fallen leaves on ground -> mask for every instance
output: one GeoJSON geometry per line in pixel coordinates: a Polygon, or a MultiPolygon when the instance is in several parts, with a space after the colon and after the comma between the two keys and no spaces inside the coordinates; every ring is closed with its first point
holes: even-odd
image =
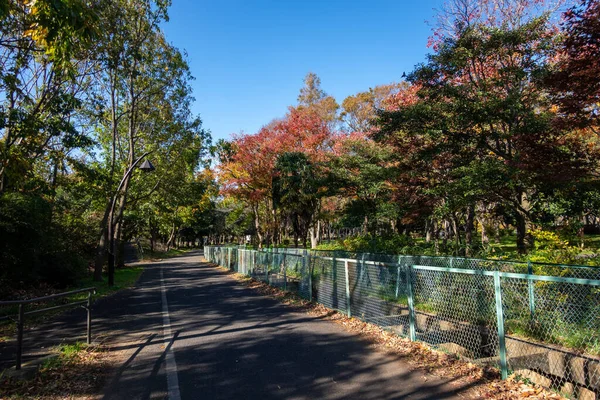
{"type": "Polygon", "coordinates": [[[356,318],[349,318],[345,315],[314,302],[310,302],[293,293],[284,291],[242,274],[232,272],[219,266],[223,270],[248,287],[257,291],[261,294],[274,298],[301,311],[336,322],[349,331],[358,335],[367,341],[375,348],[401,357],[415,367],[420,368],[431,374],[441,377],[454,378],[453,384],[459,387],[468,385],[472,387],[467,394],[473,398],[481,398],[507,400],[528,398],[532,400],[541,399],[564,399],[564,397],[537,385],[525,384],[512,376],[505,380],[500,380],[499,371],[492,367],[484,367],[460,359],[454,355],[435,350],[423,342],[412,342],[408,339],[401,337],[374,324],[368,323],[356,318]]]}
{"type": "Polygon", "coordinates": [[[8,377],[0,376],[0,399],[20,399],[24,398],[46,400],[71,399],[96,399],[104,385],[112,364],[111,355],[107,348],[102,345],[88,346],[66,357],[61,354],[57,355],[57,358],[48,362],[40,368],[31,380],[20,380],[8,377]]]}

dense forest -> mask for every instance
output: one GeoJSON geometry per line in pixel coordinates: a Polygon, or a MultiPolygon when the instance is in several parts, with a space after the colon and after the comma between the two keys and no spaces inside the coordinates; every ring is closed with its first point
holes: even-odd
{"type": "Polygon", "coordinates": [[[199,222],[210,213],[211,201],[216,195],[212,175],[206,171],[211,136],[202,127],[201,119],[190,111],[193,100],[190,84],[192,77],[184,53],[169,43],[160,26],[168,20],[168,1],[93,0],[35,1],[0,0],[0,287],[9,291],[40,282],[65,286],[92,272],[99,281],[108,256],[109,231],[113,240],[117,264],[123,264],[122,250],[124,242],[137,242],[146,247],[169,247],[185,236],[187,240],[197,239],[204,224],[199,222]]]}
{"type": "Polygon", "coordinates": [[[595,235],[600,227],[598,164],[600,117],[600,2],[593,0],[570,2],[519,0],[450,0],[438,11],[429,44],[430,56],[413,70],[398,77],[398,82],[373,87],[344,99],[340,105],[322,89],[318,75],[309,72],[295,104],[283,118],[275,119],[253,134],[242,134],[218,143],[219,163],[215,170],[221,186],[220,208],[228,210],[225,223],[210,236],[213,243],[233,242],[244,245],[249,237],[255,246],[307,245],[313,248],[477,256],[531,257],[548,262],[595,262],[595,235]]]}

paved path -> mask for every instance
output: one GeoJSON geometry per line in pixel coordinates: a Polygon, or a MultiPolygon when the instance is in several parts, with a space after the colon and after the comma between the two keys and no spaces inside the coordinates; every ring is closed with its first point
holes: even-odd
{"type": "Polygon", "coordinates": [[[295,311],[240,284],[220,270],[201,262],[200,251],[184,256],[151,264],[145,271],[136,288],[96,303],[95,322],[96,334],[110,334],[118,344],[115,348],[124,352],[126,360],[107,386],[104,398],[109,399],[284,399],[447,399],[462,398],[461,393],[469,388],[459,388],[455,382],[438,378],[413,369],[397,357],[375,351],[357,337],[345,331],[337,324],[295,311]]]}

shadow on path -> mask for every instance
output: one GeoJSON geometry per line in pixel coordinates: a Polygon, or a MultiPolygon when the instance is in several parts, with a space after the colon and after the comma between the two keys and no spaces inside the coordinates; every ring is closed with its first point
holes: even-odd
{"type": "MultiPolygon", "coordinates": [[[[110,335],[114,344],[113,349],[123,353],[123,363],[115,372],[105,390],[105,399],[142,399],[165,398],[169,395],[165,370],[165,359],[168,351],[174,352],[181,395],[182,399],[379,399],[445,399],[464,398],[468,389],[449,379],[442,379],[410,367],[407,362],[375,350],[366,343],[334,323],[303,313],[297,312],[238,283],[221,270],[200,261],[200,252],[192,252],[177,258],[154,263],[148,266],[135,289],[123,292],[94,304],[94,335],[110,335]],[[164,342],[160,273],[161,267],[164,275],[173,337],[164,342]]],[[[63,316],[52,323],[51,329],[66,337],[69,331],[82,337],[84,332],[84,317],[79,326],[63,328],[68,319],[77,319],[77,315],[63,316]]]]}

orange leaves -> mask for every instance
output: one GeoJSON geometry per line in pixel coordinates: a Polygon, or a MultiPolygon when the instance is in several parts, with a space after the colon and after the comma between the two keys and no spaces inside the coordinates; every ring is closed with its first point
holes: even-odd
{"type": "Polygon", "coordinates": [[[382,102],[382,107],[387,111],[396,111],[400,108],[416,104],[419,100],[418,93],[421,88],[421,84],[414,84],[402,88],[397,92],[393,94],[387,98],[382,102]]]}
{"type": "Polygon", "coordinates": [[[234,154],[227,162],[220,166],[220,179],[223,185],[223,193],[254,201],[259,201],[270,195],[272,188],[272,179],[275,173],[275,164],[279,155],[288,152],[301,152],[306,154],[311,161],[323,161],[332,148],[334,136],[327,124],[317,113],[307,109],[300,110],[291,107],[289,112],[284,119],[277,120],[265,126],[257,134],[237,136],[233,143],[234,154]]]}

